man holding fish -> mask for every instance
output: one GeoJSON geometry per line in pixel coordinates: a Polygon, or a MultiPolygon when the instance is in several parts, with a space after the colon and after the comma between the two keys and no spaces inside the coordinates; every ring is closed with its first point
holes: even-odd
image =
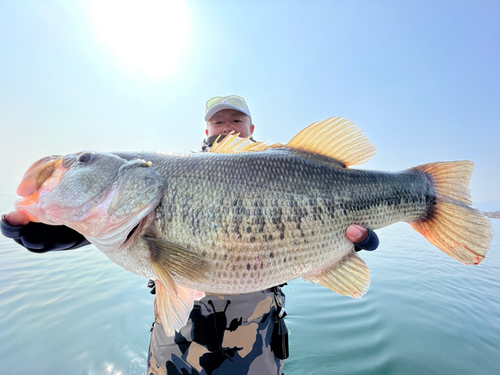
{"type": "MultiPolygon", "coordinates": [[[[148,359],[148,374],[178,374],[196,371],[201,374],[282,374],[284,366],[284,359],[288,357],[287,331],[283,319],[285,315],[284,305],[285,297],[279,285],[259,292],[229,295],[207,294],[195,303],[187,324],[171,337],[167,336],[156,308],[148,359]]],[[[90,243],[83,235],[66,226],[52,226],[40,223],[33,223],[24,212],[16,211],[4,216],[1,225],[2,233],[31,251],[40,253],[51,251],[75,249],[90,243]]],[[[238,133],[240,138],[249,138],[246,143],[253,142],[252,135],[255,129],[248,106],[242,97],[233,95],[224,97],[214,97],[207,101],[205,120],[207,124],[206,137],[201,151],[209,151],[216,140],[220,141],[231,132],[238,133]]],[[[375,233],[358,225],[349,225],[345,234],[350,241],[356,244],[356,251],[363,249],[374,250],[378,245],[378,239],[375,233]]],[[[150,279],[151,292],[155,294],[155,283],[150,279]]]]}

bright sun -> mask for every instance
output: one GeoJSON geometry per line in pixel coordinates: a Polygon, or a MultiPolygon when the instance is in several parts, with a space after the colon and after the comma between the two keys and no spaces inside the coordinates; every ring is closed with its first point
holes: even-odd
{"type": "Polygon", "coordinates": [[[189,14],[186,3],[181,0],[90,0],[90,14],[96,28],[99,38],[128,69],[144,71],[152,79],[163,78],[173,73],[180,58],[187,46],[189,35],[189,14]]]}

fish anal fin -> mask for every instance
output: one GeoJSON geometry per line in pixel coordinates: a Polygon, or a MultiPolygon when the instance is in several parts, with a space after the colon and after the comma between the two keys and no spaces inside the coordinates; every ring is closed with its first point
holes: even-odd
{"type": "Polygon", "coordinates": [[[200,254],[181,246],[161,238],[145,235],[144,238],[147,241],[151,255],[151,262],[154,269],[160,279],[171,293],[175,295],[175,274],[197,283],[202,283],[211,277],[213,270],[213,263],[200,254]]]}
{"type": "Polygon", "coordinates": [[[370,284],[370,271],[367,265],[357,253],[353,252],[347,255],[339,262],[333,266],[323,270],[316,274],[310,275],[303,277],[306,281],[316,282],[340,294],[350,296],[354,298],[361,298],[367,291],[370,284]]]}
{"type": "Polygon", "coordinates": [[[377,150],[361,129],[351,120],[341,117],[334,117],[320,122],[315,122],[297,134],[285,147],[325,156],[334,159],[338,161],[347,167],[364,163],[368,161],[375,156],[377,150]]]}
{"type": "Polygon", "coordinates": [[[176,331],[180,331],[180,329],[186,325],[194,305],[194,301],[203,297],[205,293],[181,286],[177,286],[177,296],[172,295],[160,279],[155,281],[156,287],[155,312],[160,319],[163,327],[167,336],[171,337],[174,336],[176,331]]]}

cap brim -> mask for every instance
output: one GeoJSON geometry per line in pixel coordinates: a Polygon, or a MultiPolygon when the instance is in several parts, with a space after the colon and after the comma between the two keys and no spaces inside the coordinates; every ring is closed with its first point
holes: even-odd
{"type": "Polygon", "coordinates": [[[214,115],[218,112],[222,110],[228,109],[232,109],[240,112],[250,117],[252,117],[251,116],[248,110],[241,108],[226,102],[225,102],[214,105],[206,114],[205,117],[205,121],[209,121],[212,117],[214,115]]]}

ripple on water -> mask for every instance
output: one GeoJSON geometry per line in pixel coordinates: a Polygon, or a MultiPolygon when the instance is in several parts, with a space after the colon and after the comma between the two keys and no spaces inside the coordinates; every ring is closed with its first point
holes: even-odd
{"type": "Polygon", "coordinates": [[[1,236],[0,241],[0,323],[0,373],[6,374],[15,368],[20,373],[62,374],[69,372],[76,374],[92,373],[87,365],[94,362],[95,373],[105,374],[105,363],[116,363],[115,369],[123,369],[122,374],[138,374],[144,372],[149,340],[149,329],[153,320],[152,296],[148,293],[147,280],[129,273],[112,263],[100,252],[90,246],[68,252],[40,254],[29,253],[13,242],[1,236]],[[131,342],[133,347],[123,351],[131,342]]]}
{"type": "Polygon", "coordinates": [[[321,374],[344,373],[345,368],[360,368],[358,361],[362,361],[365,367],[371,369],[384,368],[386,363],[390,361],[391,356],[387,348],[387,337],[383,319],[373,302],[374,294],[358,300],[338,295],[332,291],[321,286],[315,286],[297,280],[291,283],[292,290],[288,292],[287,309],[290,315],[286,320],[290,330],[291,350],[291,357],[286,363],[286,373],[298,374],[302,373],[321,374]],[[307,296],[307,313],[300,315],[300,311],[304,312],[304,302],[300,296],[307,296]]]}

